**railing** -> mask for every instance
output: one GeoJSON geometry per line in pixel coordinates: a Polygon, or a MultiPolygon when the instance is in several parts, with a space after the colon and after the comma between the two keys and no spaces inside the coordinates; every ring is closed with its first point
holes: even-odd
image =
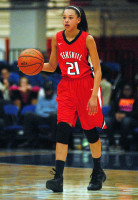
{"type": "Polygon", "coordinates": [[[24,49],[10,49],[8,55],[8,61],[11,65],[14,61],[18,60],[18,58],[21,53],[24,49]]]}

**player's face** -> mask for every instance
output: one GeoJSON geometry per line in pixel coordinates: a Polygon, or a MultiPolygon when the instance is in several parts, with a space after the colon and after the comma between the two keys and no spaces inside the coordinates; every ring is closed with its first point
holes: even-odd
{"type": "Polygon", "coordinates": [[[78,24],[79,24],[81,20],[80,17],[78,17],[75,11],[76,10],[70,9],[66,9],[63,14],[63,22],[62,20],[64,28],[69,31],[76,29],[78,24]]]}

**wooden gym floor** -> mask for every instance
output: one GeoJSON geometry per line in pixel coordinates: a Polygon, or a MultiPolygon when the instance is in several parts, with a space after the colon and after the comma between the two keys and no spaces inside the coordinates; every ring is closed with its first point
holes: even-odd
{"type": "Polygon", "coordinates": [[[0,156],[0,200],[21,200],[44,199],[49,200],[53,199],[64,200],[92,200],[96,199],[109,200],[138,200],[138,171],[137,173],[138,165],[138,153],[122,153],[116,152],[111,154],[107,152],[103,152],[102,159],[102,166],[104,167],[107,179],[103,186],[102,190],[98,191],[87,191],[87,186],[89,181],[89,177],[91,173],[91,166],[93,166],[91,156],[89,152],[75,151],[69,153],[67,160],[66,167],[64,173],[64,193],[55,193],[45,188],[45,181],[53,177],[49,172],[54,164],[54,151],[41,150],[35,151],[25,151],[21,150],[3,151],[1,149],[0,156]]]}

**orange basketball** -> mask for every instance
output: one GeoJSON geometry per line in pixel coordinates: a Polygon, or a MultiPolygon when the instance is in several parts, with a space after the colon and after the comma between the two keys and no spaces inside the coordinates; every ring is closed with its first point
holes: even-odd
{"type": "Polygon", "coordinates": [[[23,51],[18,58],[18,66],[20,71],[27,75],[35,75],[39,73],[42,69],[43,68],[44,60],[43,55],[38,50],[34,49],[27,49],[23,51]]]}

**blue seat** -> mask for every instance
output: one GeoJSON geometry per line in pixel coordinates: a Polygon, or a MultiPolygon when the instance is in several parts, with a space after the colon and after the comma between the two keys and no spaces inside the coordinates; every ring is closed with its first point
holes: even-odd
{"type": "Polygon", "coordinates": [[[2,108],[4,108],[5,119],[7,123],[8,124],[4,126],[2,132],[3,130],[4,136],[4,138],[2,139],[6,140],[7,148],[11,148],[17,138],[20,137],[19,132],[21,133],[22,132],[23,134],[23,128],[22,126],[18,124],[18,107],[15,105],[6,105],[2,108]]]}
{"type": "Polygon", "coordinates": [[[106,62],[105,65],[109,67],[112,71],[120,72],[120,67],[119,63],[111,62],[106,62]]]}
{"type": "Polygon", "coordinates": [[[41,125],[39,125],[39,128],[48,128],[49,129],[50,128],[49,125],[45,124],[41,125]]]}
{"type": "Polygon", "coordinates": [[[11,124],[4,127],[3,129],[4,131],[11,130],[11,131],[14,130],[12,131],[17,130],[22,130],[22,126],[18,125],[18,107],[15,105],[5,105],[4,108],[4,114],[7,116],[11,117],[12,121],[11,119],[11,124]]]}
{"type": "Polygon", "coordinates": [[[15,105],[6,105],[5,104],[4,109],[5,114],[10,115],[12,115],[17,116],[18,112],[18,107],[15,105]]]}
{"type": "Polygon", "coordinates": [[[21,77],[24,75],[19,69],[18,67],[18,63],[19,62],[15,61],[10,65],[10,71],[17,74],[21,77]]]}
{"type": "Polygon", "coordinates": [[[36,107],[36,105],[26,105],[26,107],[25,105],[21,111],[21,115],[23,115],[27,113],[28,112],[33,112],[34,114],[36,107]]]}
{"type": "Polygon", "coordinates": [[[11,71],[19,74],[19,71],[20,73],[18,66],[17,68],[18,63],[19,62],[15,61],[10,65],[10,69],[11,71]]]}
{"type": "Polygon", "coordinates": [[[138,127],[134,129],[134,133],[136,133],[137,135],[138,131],[138,127]]]}
{"type": "Polygon", "coordinates": [[[55,73],[51,75],[47,78],[48,82],[49,80],[53,82],[54,86],[54,89],[56,92],[58,84],[60,81],[62,77],[60,74],[55,73]]]}
{"type": "Polygon", "coordinates": [[[7,66],[8,63],[6,62],[8,61],[2,60],[0,61],[0,65],[5,66],[3,65],[7,66]]]}
{"type": "MultiPolygon", "coordinates": [[[[36,108],[36,105],[28,105],[24,106],[21,112],[21,115],[25,115],[26,113],[30,112],[34,113],[36,108]]],[[[39,128],[49,128],[49,125],[43,124],[44,125],[40,125],[39,128]]]]}
{"type": "Polygon", "coordinates": [[[14,84],[18,85],[19,84],[20,76],[20,75],[14,72],[11,72],[10,75],[9,80],[10,84],[14,84]]]}
{"type": "Polygon", "coordinates": [[[3,131],[14,131],[23,130],[23,127],[20,125],[10,125],[12,126],[7,126],[3,128],[3,131]]]}
{"type": "Polygon", "coordinates": [[[39,74],[32,76],[26,75],[24,75],[28,78],[29,82],[32,86],[37,86],[42,87],[44,83],[45,79],[44,81],[43,75],[42,77],[40,74],[39,74]]]}
{"type": "Polygon", "coordinates": [[[110,113],[111,108],[108,104],[107,106],[103,106],[102,109],[103,115],[105,116],[109,116],[109,111],[110,113]]]}

